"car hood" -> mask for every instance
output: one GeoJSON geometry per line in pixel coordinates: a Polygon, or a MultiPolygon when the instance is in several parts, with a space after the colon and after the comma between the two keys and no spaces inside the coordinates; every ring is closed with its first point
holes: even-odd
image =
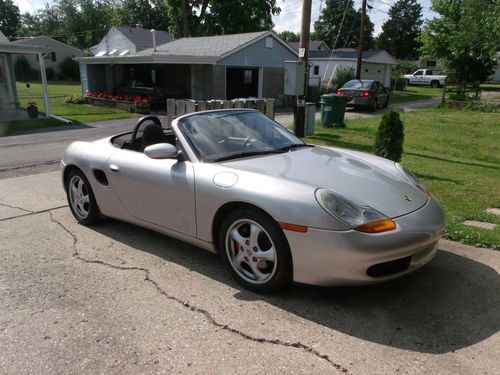
{"type": "Polygon", "coordinates": [[[304,183],[315,187],[328,189],[337,193],[362,205],[367,205],[392,218],[407,214],[420,208],[427,202],[428,198],[426,194],[414,187],[398,176],[397,172],[391,172],[373,162],[369,157],[363,158],[363,154],[358,152],[351,153],[347,150],[314,146],[316,147],[300,148],[286,153],[246,158],[224,162],[225,166],[239,170],[262,174],[285,180],[304,183]]]}

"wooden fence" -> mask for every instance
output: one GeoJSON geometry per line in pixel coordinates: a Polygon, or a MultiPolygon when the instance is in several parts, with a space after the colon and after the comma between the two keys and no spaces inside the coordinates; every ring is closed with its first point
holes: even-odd
{"type": "Polygon", "coordinates": [[[275,116],[275,99],[245,99],[223,100],[196,101],[194,100],[185,100],[167,99],[167,117],[171,119],[186,114],[200,111],[217,109],[240,108],[250,108],[255,109],[263,113],[273,120],[275,116]]]}

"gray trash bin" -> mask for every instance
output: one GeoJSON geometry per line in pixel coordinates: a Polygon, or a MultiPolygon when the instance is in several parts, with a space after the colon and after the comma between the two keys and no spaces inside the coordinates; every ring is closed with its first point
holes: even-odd
{"type": "Polygon", "coordinates": [[[305,112],[305,136],[307,136],[314,135],[315,121],[316,104],[314,103],[308,102],[306,103],[305,112]]]}

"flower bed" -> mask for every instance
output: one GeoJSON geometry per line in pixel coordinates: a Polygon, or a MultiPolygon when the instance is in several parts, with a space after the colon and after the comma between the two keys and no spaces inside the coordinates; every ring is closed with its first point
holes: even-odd
{"type": "Polygon", "coordinates": [[[99,106],[114,107],[126,110],[130,112],[145,113],[149,112],[153,99],[148,97],[134,96],[130,96],[126,95],[122,96],[118,95],[112,95],[112,93],[107,91],[102,92],[98,92],[92,91],[87,90],[86,95],[87,101],[91,104],[99,106]]]}

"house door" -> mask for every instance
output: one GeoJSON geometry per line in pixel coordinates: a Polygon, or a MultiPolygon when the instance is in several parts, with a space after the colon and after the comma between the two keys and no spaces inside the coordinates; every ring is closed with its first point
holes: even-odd
{"type": "Polygon", "coordinates": [[[258,92],[259,68],[226,68],[226,99],[230,100],[232,99],[239,98],[258,97],[258,92]]]}

